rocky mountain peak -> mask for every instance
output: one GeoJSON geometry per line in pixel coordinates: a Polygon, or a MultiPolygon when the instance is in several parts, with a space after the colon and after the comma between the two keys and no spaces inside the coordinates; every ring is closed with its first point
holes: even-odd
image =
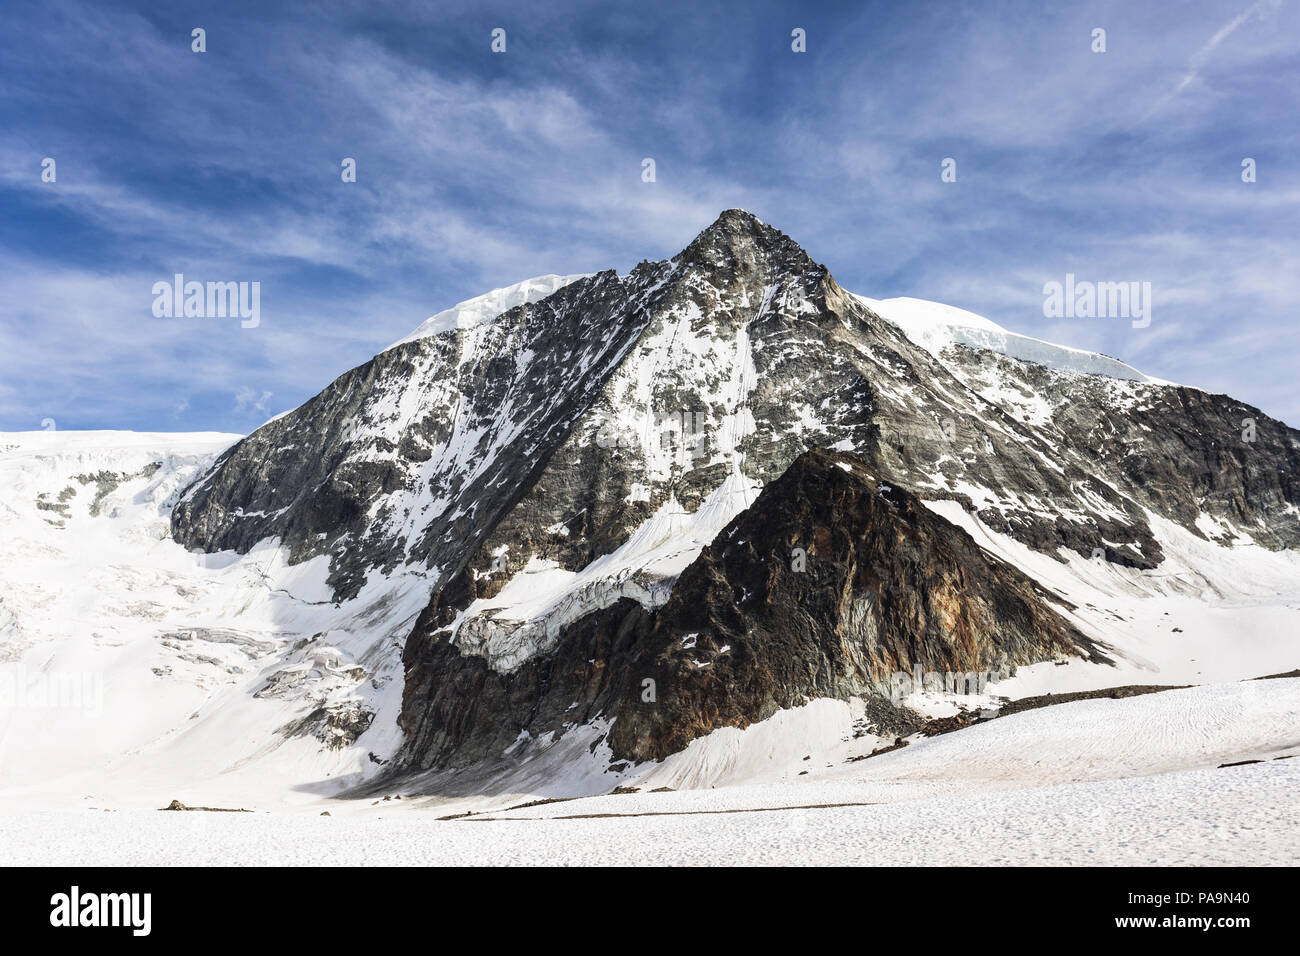
{"type": "Polygon", "coordinates": [[[701,232],[675,259],[680,264],[725,272],[740,278],[747,278],[757,273],[774,270],[802,273],[815,270],[825,272],[824,268],[813,261],[797,242],[781,231],[765,223],[746,210],[733,208],[723,211],[713,223],[701,232]]]}

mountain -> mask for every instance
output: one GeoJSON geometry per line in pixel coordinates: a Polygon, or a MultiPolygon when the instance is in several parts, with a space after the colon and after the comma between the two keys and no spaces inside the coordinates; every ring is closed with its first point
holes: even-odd
{"type": "Polygon", "coordinates": [[[427,589],[426,607],[401,643],[405,674],[392,769],[427,769],[523,759],[530,746],[585,727],[613,762],[660,758],[719,726],[744,726],[809,698],[880,697],[891,670],[933,665],[963,671],[1073,657],[1100,663],[1116,655],[1088,607],[1062,607],[1059,591],[985,555],[996,540],[1065,567],[1125,568],[1131,588],[1213,589],[1214,563],[1188,557],[1203,541],[1216,551],[1288,551],[1300,545],[1300,433],[1237,400],[1149,378],[1116,360],[1020,337],[972,314],[911,300],[869,300],[847,292],[791,238],[742,210],[727,210],[673,259],[587,276],[534,279],[456,307],[231,447],[184,494],[171,515],[171,536],[188,549],[240,552],[278,543],[290,564],[325,561],[331,598],[343,607],[391,579],[417,574],[427,589]],[[835,487],[856,517],[814,549],[810,540],[842,523],[816,499],[835,487]],[[670,705],[636,717],[644,678],[672,688],[670,705]],[[806,547],[810,577],[785,574],[792,547],[806,547]],[[904,563],[881,540],[908,549],[904,563]]]}

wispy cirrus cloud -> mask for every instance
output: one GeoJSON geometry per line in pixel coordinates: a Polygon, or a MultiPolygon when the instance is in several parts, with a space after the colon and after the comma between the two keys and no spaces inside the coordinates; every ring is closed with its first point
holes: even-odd
{"type": "Polygon", "coordinates": [[[1280,0],[1258,0],[1220,27],[1207,42],[1194,53],[1190,59],[1188,72],[1181,78],[1173,91],[1173,95],[1179,94],[1197,79],[1201,70],[1218,47],[1241,26],[1253,17],[1278,10],[1280,6],[1280,0]]]}

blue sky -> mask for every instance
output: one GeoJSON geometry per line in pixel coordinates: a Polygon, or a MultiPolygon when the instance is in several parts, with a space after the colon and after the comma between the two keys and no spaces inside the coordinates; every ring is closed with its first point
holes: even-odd
{"type": "Polygon", "coordinates": [[[246,431],[303,400],[452,303],[532,275],[619,269],[675,254],[723,208],[742,206],[791,235],[851,290],[877,298],[911,294],[971,309],[1021,333],[1118,356],[1153,375],[1231,394],[1300,426],[1300,267],[1300,14],[1296,2],[907,4],[639,3],[73,3],[7,3],[0,49],[0,429],[73,428],[246,431]],[[1070,273],[1096,281],[1151,281],[1154,321],[1140,330],[1124,319],[1044,319],[1042,285],[1070,273]],[[179,272],[194,280],[261,282],[261,325],[245,330],[233,319],[155,318],[152,285],[179,272]],[[357,183],[341,182],[342,158],[357,159],[357,183]],[[957,182],[940,182],[943,158],[957,160],[957,182]],[[491,30],[506,29],[506,53],[491,53],[491,30]],[[807,54],[791,52],[793,28],[806,30],[807,54]],[[192,28],[206,29],[206,53],[191,52],[192,28]],[[1242,158],[1256,160],[1257,182],[1241,182],[1242,158]],[[641,181],[642,158],[655,158],[657,182],[641,181]],[[41,182],[43,158],[56,159],[57,181],[41,182]],[[1096,27],[1106,30],[1106,53],[1091,52],[1096,27]]]}

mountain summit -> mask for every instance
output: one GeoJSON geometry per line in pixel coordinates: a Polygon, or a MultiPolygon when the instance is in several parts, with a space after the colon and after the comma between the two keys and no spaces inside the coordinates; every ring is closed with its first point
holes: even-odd
{"type": "Polygon", "coordinates": [[[746,210],[730,209],[723,211],[714,222],[700,233],[674,260],[713,270],[733,270],[761,258],[791,271],[818,268],[799,245],[779,230],[763,222],[746,210]]]}

